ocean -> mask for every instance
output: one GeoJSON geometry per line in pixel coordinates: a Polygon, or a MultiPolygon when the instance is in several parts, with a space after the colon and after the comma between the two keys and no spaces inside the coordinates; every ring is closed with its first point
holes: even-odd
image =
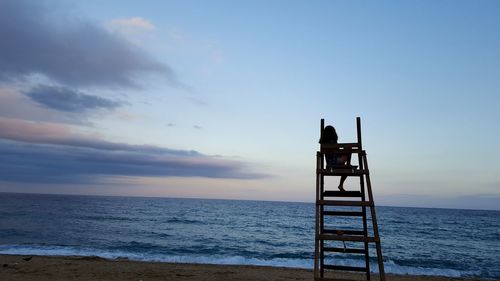
{"type": "MultiPolygon", "coordinates": [[[[134,260],[191,263],[260,265],[306,268],[313,268],[314,245],[315,205],[310,203],[193,199],[51,195],[0,193],[0,254],[41,255],[71,255],[98,256],[106,258],[128,258],[134,260]]],[[[399,274],[436,275],[455,277],[477,277],[491,279],[500,279],[500,211],[391,207],[377,206],[377,215],[386,272],[399,274]]],[[[332,256],[338,264],[364,266],[363,256],[332,256]]],[[[358,226],[356,221],[349,219],[337,221],[346,229],[358,226]]],[[[371,268],[377,270],[374,257],[371,268]]]]}

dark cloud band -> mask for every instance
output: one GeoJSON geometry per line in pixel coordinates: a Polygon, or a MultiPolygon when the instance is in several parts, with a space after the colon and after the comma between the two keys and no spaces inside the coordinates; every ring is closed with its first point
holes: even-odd
{"type": "Polygon", "coordinates": [[[90,95],[74,91],[64,87],[59,87],[42,85],[38,85],[27,92],[25,94],[34,101],[47,107],[61,111],[72,112],[83,112],[95,109],[113,109],[121,105],[121,103],[93,95],[90,95]]]}
{"type": "Polygon", "coordinates": [[[247,172],[244,163],[220,159],[215,157],[203,156],[173,156],[169,154],[154,154],[134,149],[117,151],[79,147],[79,148],[57,145],[37,144],[12,141],[0,140],[0,181],[43,183],[96,183],[109,176],[173,177],[197,177],[218,178],[251,179],[263,178],[265,175],[247,172]]]}
{"type": "Polygon", "coordinates": [[[177,150],[148,145],[134,145],[106,141],[82,135],[72,133],[69,127],[59,124],[27,122],[14,119],[0,118],[0,181],[48,183],[52,182],[73,183],[90,183],[97,182],[106,177],[113,176],[197,177],[245,179],[255,179],[267,177],[267,175],[252,172],[249,164],[216,156],[210,156],[191,150],[177,150]]]}

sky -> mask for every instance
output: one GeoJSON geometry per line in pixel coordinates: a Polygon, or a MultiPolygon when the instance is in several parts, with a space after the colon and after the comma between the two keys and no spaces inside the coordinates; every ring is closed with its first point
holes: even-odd
{"type": "MultiPolygon", "coordinates": [[[[320,119],[336,127],[340,142],[356,142],[356,116],[361,117],[364,148],[367,152],[376,205],[485,209],[500,209],[500,81],[500,1],[106,1],[28,1],[0,0],[0,192],[12,192],[203,198],[313,202],[315,197],[315,156],[318,149],[320,119]]],[[[348,178],[345,189],[355,189],[359,182],[348,178]]],[[[327,186],[336,187],[336,180],[327,179],[327,186]]]]}

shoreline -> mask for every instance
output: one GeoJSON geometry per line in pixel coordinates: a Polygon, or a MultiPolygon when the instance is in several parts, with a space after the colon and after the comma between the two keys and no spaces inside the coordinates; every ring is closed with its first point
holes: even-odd
{"type": "MultiPolygon", "coordinates": [[[[0,254],[0,275],[7,281],[39,280],[44,281],[52,280],[56,281],[61,280],[133,280],[137,281],[156,280],[183,280],[187,281],[202,280],[212,281],[225,280],[259,281],[282,280],[313,281],[313,269],[248,265],[227,265],[155,262],[137,261],[126,259],[107,259],[94,256],[60,256],[12,255],[0,254]]],[[[431,281],[456,281],[460,280],[467,281],[484,281],[490,279],[449,277],[439,276],[403,275],[386,274],[386,279],[396,281],[414,281],[418,280],[431,281]]],[[[334,276],[337,278],[357,280],[364,280],[364,274],[342,272],[334,276]]],[[[378,274],[372,272],[372,280],[378,280],[378,274]]]]}

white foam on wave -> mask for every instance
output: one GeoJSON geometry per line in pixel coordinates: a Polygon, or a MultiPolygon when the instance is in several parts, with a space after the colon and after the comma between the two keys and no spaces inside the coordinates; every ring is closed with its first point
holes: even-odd
{"type": "MultiPolygon", "coordinates": [[[[458,277],[462,277],[465,275],[470,274],[469,272],[465,272],[452,269],[432,268],[419,267],[403,266],[397,264],[391,260],[387,260],[389,261],[384,261],[384,267],[385,271],[390,273],[404,275],[420,275],[437,276],[458,277]]],[[[378,265],[373,265],[377,268],[378,273],[378,265]]]]}
{"type": "MultiPolygon", "coordinates": [[[[390,273],[401,275],[421,275],[436,276],[457,277],[461,277],[472,274],[472,272],[459,271],[452,269],[432,268],[409,266],[404,266],[396,264],[393,260],[388,259],[384,261],[384,266],[385,272],[390,273]]],[[[365,267],[365,260],[343,259],[335,259],[335,265],[365,267]]],[[[378,262],[371,262],[370,267],[372,272],[378,273],[378,262]]],[[[325,264],[332,263],[334,262],[332,260],[326,259],[325,264]]]]}
{"type": "Polygon", "coordinates": [[[96,256],[109,259],[126,258],[131,260],[180,263],[218,264],[251,265],[273,266],[284,267],[312,268],[313,264],[313,260],[303,259],[289,259],[281,258],[268,260],[253,258],[247,258],[239,256],[195,256],[167,255],[143,253],[134,253],[118,251],[105,251],[94,249],[57,246],[37,246],[15,245],[0,245],[0,254],[25,255],[67,256],[96,256]]]}
{"type": "MultiPolygon", "coordinates": [[[[289,259],[285,258],[265,259],[250,258],[238,256],[194,256],[168,255],[144,253],[137,253],[118,251],[106,251],[97,249],[62,246],[17,245],[0,245],[0,254],[27,255],[66,256],[96,256],[108,259],[127,258],[131,260],[140,261],[180,263],[216,264],[239,265],[251,265],[298,268],[313,269],[313,259],[289,259]]],[[[404,266],[399,265],[389,260],[384,262],[385,271],[389,273],[404,275],[431,275],[436,276],[459,277],[474,275],[475,272],[467,272],[450,269],[431,268],[404,266]]],[[[364,260],[342,259],[336,259],[335,263],[338,265],[355,266],[364,266],[364,260]]],[[[378,265],[372,262],[371,267],[373,272],[378,272],[378,265]]],[[[326,263],[332,262],[326,259],[326,263]]]]}

